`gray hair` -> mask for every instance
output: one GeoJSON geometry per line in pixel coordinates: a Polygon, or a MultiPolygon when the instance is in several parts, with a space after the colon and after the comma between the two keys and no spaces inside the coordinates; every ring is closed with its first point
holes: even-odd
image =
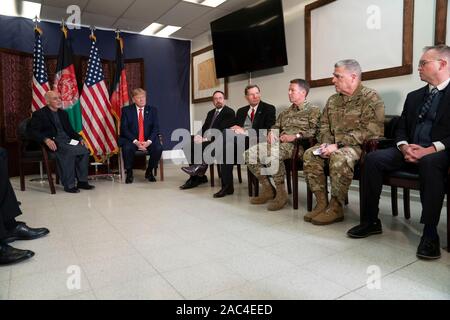
{"type": "Polygon", "coordinates": [[[309,92],[310,86],[308,82],[306,80],[302,79],[294,79],[289,82],[292,84],[296,84],[301,88],[306,91],[306,95],[304,96],[307,96],[309,92]]]}
{"type": "Polygon", "coordinates": [[[439,56],[440,58],[444,58],[448,61],[446,62],[450,62],[450,47],[444,44],[440,44],[438,45],[432,46],[428,46],[424,47],[423,51],[424,53],[429,51],[432,50],[436,52],[439,56]]]}
{"type": "Polygon", "coordinates": [[[341,60],[336,63],[334,67],[336,68],[340,67],[344,67],[347,70],[357,75],[360,80],[362,72],[360,64],[356,60],[352,59],[344,59],[346,60],[341,60]]]}

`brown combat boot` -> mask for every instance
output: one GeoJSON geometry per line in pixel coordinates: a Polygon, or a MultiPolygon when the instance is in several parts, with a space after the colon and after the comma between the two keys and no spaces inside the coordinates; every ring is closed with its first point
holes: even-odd
{"type": "Polygon", "coordinates": [[[282,184],[277,184],[276,187],[276,195],[274,199],[270,201],[269,200],[268,209],[270,211],[276,211],[281,209],[284,207],[288,200],[288,196],[284,183],[282,184]]]}
{"type": "Polygon", "coordinates": [[[339,222],[344,220],[343,208],[342,204],[338,201],[336,197],[332,197],[330,201],[329,205],[326,210],[315,217],[313,218],[311,222],[315,225],[326,225],[331,224],[335,222],[339,222]]]}
{"type": "Polygon", "coordinates": [[[328,205],[328,199],[326,194],[325,191],[319,191],[314,193],[317,202],[315,208],[304,216],[304,221],[309,222],[315,217],[321,213],[325,211],[328,205]]]}
{"type": "Polygon", "coordinates": [[[260,190],[259,195],[259,196],[250,198],[250,203],[253,204],[264,204],[268,201],[273,199],[274,197],[274,192],[272,186],[269,181],[267,177],[263,177],[261,181],[260,181],[262,185],[262,190],[260,190]]]}

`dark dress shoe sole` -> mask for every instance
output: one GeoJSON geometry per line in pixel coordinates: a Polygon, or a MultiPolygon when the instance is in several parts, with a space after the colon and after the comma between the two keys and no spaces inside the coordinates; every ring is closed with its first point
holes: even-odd
{"type": "Polygon", "coordinates": [[[441,255],[440,254],[436,256],[429,256],[420,254],[416,254],[417,257],[425,260],[433,260],[441,258],[441,255]]]}
{"type": "Polygon", "coordinates": [[[378,231],[372,231],[362,235],[357,235],[349,233],[346,234],[351,238],[359,239],[369,237],[371,235],[382,234],[382,231],[380,230],[378,231]]]}
{"type": "Polygon", "coordinates": [[[10,243],[19,240],[32,240],[40,238],[45,236],[49,234],[49,230],[47,230],[43,232],[42,233],[31,236],[23,237],[25,236],[11,236],[4,239],[2,241],[6,243],[10,243]]]}
{"type": "Polygon", "coordinates": [[[28,250],[27,254],[22,256],[23,257],[18,258],[14,260],[3,262],[4,261],[0,261],[0,265],[3,266],[5,266],[15,264],[29,259],[33,257],[36,254],[32,251],[30,251],[28,250]]]}
{"type": "Polygon", "coordinates": [[[89,190],[95,189],[95,186],[91,185],[87,186],[77,186],[78,189],[89,190]]]}
{"type": "Polygon", "coordinates": [[[65,192],[70,193],[80,193],[80,190],[76,188],[71,188],[73,189],[64,189],[65,192]]]}

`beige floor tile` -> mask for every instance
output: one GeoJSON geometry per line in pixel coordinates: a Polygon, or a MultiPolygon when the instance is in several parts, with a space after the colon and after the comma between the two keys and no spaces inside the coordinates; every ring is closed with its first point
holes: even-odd
{"type": "Polygon", "coordinates": [[[9,288],[10,284],[9,280],[7,281],[0,281],[0,300],[7,300],[9,296],[9,288]]]}

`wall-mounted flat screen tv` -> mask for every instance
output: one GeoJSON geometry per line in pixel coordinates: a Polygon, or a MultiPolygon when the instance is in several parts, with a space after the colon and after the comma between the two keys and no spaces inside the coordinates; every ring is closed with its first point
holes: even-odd
{"type": "Polygon", "coordinates": [[[216,72],[218,78],[270,68],[287,65],[288,61],[286,49],[282,0],[261,0],[244,8],[211,22],[211,30],[215,62],[216,72]]]}

